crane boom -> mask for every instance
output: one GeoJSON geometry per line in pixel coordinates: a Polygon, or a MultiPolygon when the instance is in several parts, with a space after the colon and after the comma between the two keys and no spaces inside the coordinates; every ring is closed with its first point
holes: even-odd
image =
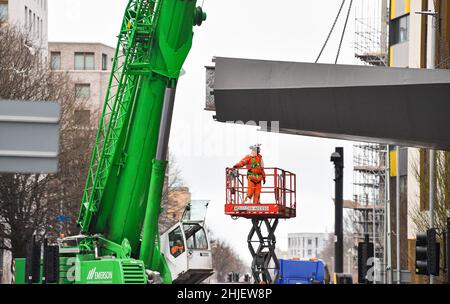
{"type": "MultiPolygon", "coordinates": [[[[196,6],[196,0],[129,0],[121,28],[108,89],[87,179],[78,220],[83,234],[100,234],[109,241],[120,244],[126,239],[129,243],[132,257],[138,257],[140,253],[140,240],[145,215],[153,220],[146,220],[146,230],[152,231],[151,239],[156,238],[162,186],[161,179],[152,175],[158,170],[153,170],[154,162],[160,170],[165,171],[165,155],[161,155],[160,159],[155,159],[158,145],[162,148],[168,141],[164,138],[158,139],[160,128],[163,103],[167,91],[174,90],[183,64],[191,48],[193,33],[192,29],[195,24],[200,25],[205,16],[196,6]]],[[[146,242],[152,251],[155,244],[146,242]]],[[[144,261],[147,266],[151,262],[144,261]]]]}

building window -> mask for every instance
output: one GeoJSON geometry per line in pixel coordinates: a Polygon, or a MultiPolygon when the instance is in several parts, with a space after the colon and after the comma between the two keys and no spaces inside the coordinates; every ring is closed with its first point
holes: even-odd
{"type": "Polygon", "coordinates": [[[94,58],[94,53],[88,53],[79,52],[75,53],[75,70],[93,70],[95,69],[94,58]]]}
{"type": "Polygon", "coordinates": [[[308,245],[312,245],[312,240],[310,239],[308,239],[307,243],[308,245]]]}
{"type": "Polygon", "coordinates": [[[105,71],[107,70],[107,56],[106,54],[102,54],[102,70],[105,71]]]}
{"type": "Polygon", "coordinates": [[[8,3],[2,2],[0,2],[0,22],[7,22],[8,20],[8,3]]]}
{"type": "Polygon", "coordinates": [[[74,114],[74,116],[75,124],[81,126],[88,126],[90,123],[90,110],[76,110],[74,114]]]}
{"type": "Polygon", "coordinates": [[[61,68],[61,53],[59,52],[51,52],[51,69],[54,70],[60,70],[61,68]]]}
{"type": "Polygon", "coordinates": [[[312,255],[312,251],[310,248],[308,251],[308,257],[311,257],[312,255]]]}
{"type": "Polygon", "coordinates": [[[28,9],[26,5],[25,8],[25,13],[24,17],[25,23],[25,27],[27,30],[28,26],[28,9]]]}
{"type": "Polygon", "coordinates": [[[318,237],[316,237],[315,240],[315,247],[318,248],[318,237]]]}
{"type": "Polygon", "coordinates": [[[75,90],[76,98],[83,99],[89,99],[90,97],[91,92],[90,91],[90,84],[75,84],[75,90]]]}
{"type": "Polygon", "coordinates": [[[407,15],[391,20],[390,25],[389,32],[390,36],[389,38],[390,42],[390,45],[393,45],[404,42],[409,40],[409,15],[407,15]]]}

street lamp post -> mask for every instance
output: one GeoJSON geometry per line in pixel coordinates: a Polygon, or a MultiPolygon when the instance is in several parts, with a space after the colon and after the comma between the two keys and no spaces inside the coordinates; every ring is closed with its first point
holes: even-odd
{"type": "Polygon", "coordinates": [[[335,185],[335,248],[335,273],[343,273],[343,207],[343,180],[344,158],[344,151],[342,147],[337,147],[334,152],[331,156],[331,162],[333,162],[335,167],[335,179],[334,177],[335,185]]]}

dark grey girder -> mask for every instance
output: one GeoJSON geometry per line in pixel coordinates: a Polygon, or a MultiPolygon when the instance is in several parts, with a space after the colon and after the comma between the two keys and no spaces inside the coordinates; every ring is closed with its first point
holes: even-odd
{"type": "Polygon", "coordinates": [[[209,81],[214,97],[208,96],[207,109],[216,112],[215,119],[220,122],[279,121],[280,132],[348,140],[363,141],[450,150],[450,70],[435,70],[304,63],[223,58],[217,57],[215,61],[215,69],[208,69],[214,75],[209,81]]]}

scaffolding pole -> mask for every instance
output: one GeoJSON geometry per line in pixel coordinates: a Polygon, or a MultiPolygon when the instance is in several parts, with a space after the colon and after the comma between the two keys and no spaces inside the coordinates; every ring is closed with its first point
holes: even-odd
{"type": "Polygon", "coordinates": [[[385,267],[386,273],[386,283],[392,284],[392,266],[391,233],[391,223],[390,200],[390,147],[391,146],[387,145],[386,150],[387,151],[386,158],[386,163],[385,178],[386,182],[385,191],[385,228],[386,226],[385,235],[385,258],[387,262],[385,267]]]}
{"type": "Polygon", "coordinates": [[[354,176],[354,203],[352,216],[354,235],[354,239],[356,244],[367,240],[373,243],[374,247],[373,264],[374,279],[371,283],[385,282],[384,278],[377,281],[377,278],[383,277],[383,269],[379,265],[385,265],[385,236],[386,190],[387,149],[384,145],[365,143],[354,144],[353,166],[354,176]]]}

